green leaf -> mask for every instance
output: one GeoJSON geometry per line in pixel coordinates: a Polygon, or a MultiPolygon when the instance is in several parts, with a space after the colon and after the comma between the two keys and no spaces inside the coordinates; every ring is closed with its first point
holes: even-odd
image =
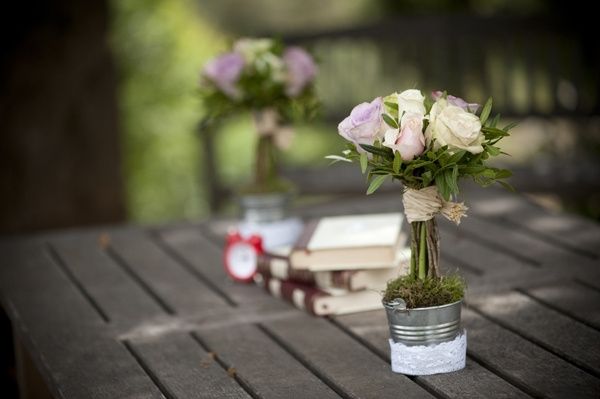
{"type": "Polygon", "coordinates": [[[509,131],[518,125],[520,123],[517,121],[513,121],[515,122],[510,123],[503,128],[502,130],[506,131],[507,132],[509,131]]]}
{"type": "Polygon", "coordinates": [[[510,184],[504,181],[498,180],[497,183],[499,184],[509,191],[514,192],[516,191],[514,187],[510,184]]]}
{"type": "Polygon", "coordinates": [[[488,153],[493,156],[495,156],[499,155],[501,151],[500,148],[490,145],[485,145],[485,148],[488,153]]]}
{"type": "Polygon", "coordinates": [[[496,169],[495,178],[497,179],[501,179],[508,178],[512,176],[512,172],[510,170],[504,169],[498,169],[497,171],[496,169]]]}
{"type": "Polygon", "coordinates": [[[426,114],[429,114],[434,103],[433,99],[429,96],[426,96],[424,100],[424,104],[426,112],[426,114]]]}
{"type": "Polygon", "coordinates": [[[390,102],[386,102],[388,101],[384,102],[385,106],[389,107],[389,108],[398,110],[398,104],[390,102]]]}
{"type": "Polygon", "coordinates": [[[451,175],[453,192],[456,195],[458,195],[459,191],[458,182],[459,173],[458,172],[458,165],[454,165],[451,175]]]}
{"type": "Polygon", "coordinates": [[[492,98],[490,97],[485,104],[482,110],[480,117],[481,124],[484,125],[488,118],[490,114],[492,106],[492,98]]]}
{"type": "Polygon", "coordinates": [[[461,172],[464,174],[473,175],[477,175],[483,172],[486,168],[484,166],[478,165],[474,165],[476,166],[467,166],[463,168],[461,168],[461,172]]]}
{"type": "Polygon", "coordinates": [[[448,164],[454,163],[458,163],[463,157],[466,153],[466,151],[464,150],[460,150],[452,155],[448,160],[448,164]]]}
{"type": "Polygon", "coordinates": [[[336,163],[340,161],[352,163],[352,160],[349,159],[341,156],[335,155],[328,155],[324,157],[326,158],[325,159],[333,160],[332,161],[330,165],[336,163]]]}
{"type": "Polygon", "coordinates": [[[496,173],[494,169],[485,169],[481,174],[486,177],[489,178],[493,179],[496,177],[496,173]]]}
{"type": "Polygon", "coordinates": [[[398,129],[399,127],[399,126],[395,119],[390,116],[391,115],[386,114],[382,114],[382,117],[386,124],[393,128],[398,129]]]}
{"type": "Polygon", "coordinates": [[[430,171],[425,171],[421,176],[423,180],[422,181],[423,186],[429,186],[433,178],[432,177],[432,172],[430,171]]]}
{"type": "Polygon", "coordinates": [[[360,160],[361,172],[364,174],[366,172],[368,164],[368,156],[366,152],[362,152],[360,156],[360,160]]]}
{"type": "Polygon", "coordinates": [[[364,150],[373,154],[382,156],[389,160],[393,160],[394,155],[391,149],[387,147],[383,147],[379,148],[371,145],[364,144],[360,144],[360,147],[364,149],[364,150]]]}
{"type": "Polygon", "coordinates": [[[444,175],[442,172],[441,174],[437,174],[435,177],[435,182],[437,187],[440,194],[445,200],[449,200],[450,195],[449,193],[449,189],[446,183],[446,181],[443,175],[444,175]]]}
{"type": "MultiPolygon", "coordinates": [[[[455,168],[451,169],[444,170],[443,175],[445,182],[446,185],[448,189],[448,197],[445,197],[446,200],[448,200],[450,195],[454,194],[458,194],[458,188],[457,184],[456,179],[458,176],[458,174],[456,170],[456,175],[455,176],[454,169],[455,168]]],[[[457,170],[457,166],[455,165],[456,169],[457,170]]]]}
{"type": "Polygon", "coordinates": [[[492,120],[489,124],[490,127],[495,128],[500,119],[501,114],[497,114],[492,120]]]}
{"type": "Polygon", "coordinates": [[[510,135],[510,134],[500,129],[495,128],[486,126],[481,129],[487,139],[492,139],[506,137],[510,135]]]}
{"type": "Polygon", "coordinates": [[[384,182],[387,177],[387,175],[377,175],[371,182],[367,190],[366,195],[370,195],[376,191],[384,182]]]}
{"type": "Polygon", "coordinates": [[[397,150],[394,155],[393,168],[393,170],[395,174],[399,174],[401,165],[402,163],[402,159],[400,154],[397,150]]]}

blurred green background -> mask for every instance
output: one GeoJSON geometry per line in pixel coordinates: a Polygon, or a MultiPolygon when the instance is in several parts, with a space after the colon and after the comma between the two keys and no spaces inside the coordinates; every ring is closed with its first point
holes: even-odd
{"type": "MultiPolygon", "coordinates": [[[[410,16],[439,15],[503,16],[556,15],[561,13],[561,3],[530,0],[519,2],[500,0],[447,1],[439,0],[418,1],[318,0],[292,1],[262,0],[206,0],[201,2],[188,0],[112,0],[111,5],[112,18],[111,43],[120,72],[119,98],[122,122],[127,204],[130,219],[144,223],[205,217],[209,212],[203,158],[196,126],[203,114],[197,91],[199,72],[206,61],[225,49],[230,42],[241,35],[259,35],[264,32],[285,37],[320,31],[331,31],[378,23],[394,15],[410,16]]],[[[531,66],[524,65],[521,58],[507,59],[507,51],[528,52],[526,39],[516,50],[507,48],[501,40],[495,44],[467,47],[464,58],[483,52],[485,62],[474,67],[466,62],[459,95],[471,101],[483,102],[488,94],[493,95],[498,104],[509,104],[521,114],[535,115],[524,119],[504,148],[514,156],[499,161],[520,168],[536,171],[549,179],[557,173],[567,173],[566,183],[550,182],[573,194],[570,183],[580,186],[596,176],[580,176],[580,172],[563,167],[557,172],[556,162],[573,165],[583,159],[588,167],[596,168],[599,151],[598,140],[600,136],[597,119],[575,120],[547,114],[555,109],[556,101],[567,114],[586,101],[597,101],[594,83],[587,90],[575,89],[576,80],[597,78],[580,68],[578,58],[559,49],[559,61],[567,72],[559,77],[557,86],[547,57],[555,51],[553,42],[546,48],[537,46],[531,66]],[[472,76],[470,68],[477,68],[491,78],[487,86],[472,76]],[[582,129],[585,137],[577,137],[582,129]]],[[[322,76],[336,76],[335,80],[321,77],[317,82],[317,91],[326,106],[347,112],[358,102],[369,100],[376,95],[407,88],[452,88],[439,81],[422,86],[427,69],[415,62],[424,50],[408,43],[401,49],[408,57],[389,59],[386,46],[397,51],[394,37],[385,45],[351,37],[334,43],[324,40],[311,47],[321,63],[322,76]]],[[[218,170],[218,175],[225,186],[234,187],[246,179],[251,168],[255,135],[248,115],[235,115],[217,132],[215,148],[218,170]]],[[[339,152],[343,144],[336,134],[335,119],[298,127],[294,147],[284,155],[286,167],[311,168],[327,167],[323,155],[339,152]]],[[[546,189],[537,191],[532,185],[532,197],[549,207],[575,210],[592,217],[599,217],[597,191],[567,196],[546,189]]],[[[561,48],[571,48],[566,40],[561,48]]]]}

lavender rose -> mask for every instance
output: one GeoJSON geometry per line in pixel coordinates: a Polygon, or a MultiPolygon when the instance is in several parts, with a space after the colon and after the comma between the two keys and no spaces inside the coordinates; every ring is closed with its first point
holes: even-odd
{"type": "MultiPolygon", "coordinates": [[[[450,95],[447,95],[447,100],[450,105],[456,106],[468,112],[474,113],[479,109],[480,105],[476,103],[467,103],[464,99],[450,95]]],[[[443,92],[438,90],[432,92],[432,98],[436,101],[443,97],[443,92]]]]}
{"type": "Polygon", "coordinates": [[[306,51],[299,47],[294,46],[286,49],[283,55],[283,61],[287,69],[286,94],[291,97],[297,97],[304,89],[314,78],[317,72],[317,68],[311,56],[306,51]]]}
{"type": "Polygon", "coordinates": [[[231,98],[238,98],[241,94],[239,90],[236,86],[245,64],[243,56],[235,52],[230,52],[208,61],[203,70],[203,76],[210,80],[218,89],[231,98]]]}
{"type": "Polygon", "coordinates": [[[402,118],[400,129],[388,129],[385,134],[383,145],[393,150],[399,152],[402,159],[406,161],[411,161],[416,156],[422,154],[425,148],[425,138],[422,131],[423,127],[423,115],[419,113],[405,113],[402,118]]]}
{"type": "Polygon", "coordinates": [[[378,97],[370,103],[362,103],[354,107],[350,115],[341,122],[338,126],[338,133],[347,140],[353,142],[359,152],[365,151],[358,144],[367,144],[372,145],[376,139],[381,139],[384,132],[384,123],[382,119],[383,107],[382,97],[378,97]]]}

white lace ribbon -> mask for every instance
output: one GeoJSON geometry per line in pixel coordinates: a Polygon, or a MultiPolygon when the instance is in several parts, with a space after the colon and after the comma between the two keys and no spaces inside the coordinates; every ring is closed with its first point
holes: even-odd
{"type": "Polygon", "coordinates": [[[404,193],[402,201],[403,201],[405,214],[409,223],[417,221],[426,221],[432,219],[436,214],[440,213],[449,220],[458,225],[462,217],[466,217],[466,212],[468,209],[463,202],[458,203],[444,200],[439,193],[436,186],[431,186],[418,190],[408,188],[404,193]]]}
{"type": "Polygon", "coordinates": [[[392,371],[408,375],[427,375],[452,372],[465,368],[466,358],[467,338],[466,331],[464,329],[454,340],[429,346],[408,346],[401,343],[396,343],[390,339],[391,356],[391,363],[392,371]]]}

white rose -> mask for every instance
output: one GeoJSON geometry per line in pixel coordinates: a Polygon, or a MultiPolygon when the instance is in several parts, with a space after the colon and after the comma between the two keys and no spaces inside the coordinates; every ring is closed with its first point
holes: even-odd
{"type": "Polygon", "coordinates": [[[249,63],[251,63],[255,61],[257,57],[271,50],[274,43],[272,39],[263,39],[241,38],[236,41],[233,46],[233,51],[240,54],[244,56],[245,60],[249,63]]]}
{"type": "Polygon", "coordinates": [[[422,115],[425,115],[424,97],[419,90],[414,89],[410,89],[402,92],[397,95],[399,115],[401,117],[403,113],[414,113],[422,115]]]}
{"type": "Polygon", "coordinates": [[[484,136],[481,130],[481,123],[479,118],[475,115],[464,110],[457,106],[448,104],[447,100],[443,99],[439,99],[432,107],[429,115],[430,119],[425,134],[428,145],[434,140],[434,149],[436,150],[443,146],[447,145],[451,152],[455,152],[459,150],[465,150],[474,154],[481,153],[483,150],[482,144],[484,140],[484,136]]]}

